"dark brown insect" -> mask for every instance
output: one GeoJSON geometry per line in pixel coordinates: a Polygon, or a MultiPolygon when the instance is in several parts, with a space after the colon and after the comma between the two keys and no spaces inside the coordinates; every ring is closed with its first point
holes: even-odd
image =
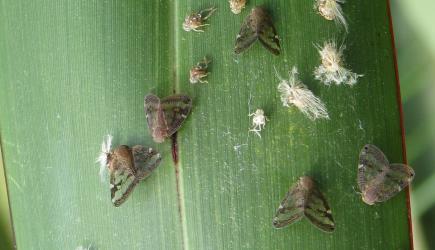
{"type": "Polygon", "coordinates": [[[316,185],[313,179],[307,176],[302,176],[290,189],[279,207],[273,220],[273,226],[276,228],[281,228],[289,225],[305,217],[307,217],[312,224],[323,231],[328,232],[334,231],[335,225],[330,208],[325,198],[316,185]]]}
{"type": "Polygon", "coordinates": [[[358,175],[358,185],[361,191],[362,199],[367,205],[372,205],[378,202],[383,202],[394,196],[411,183],[415,174],[413,169],[407,165],[396,163],[390,164],[387,158],[380,149],[373,145],[367,144],[362,149],[359,156],[358,175]]]}
{"type": "Polygon", "coordinates": [[[190,112],[192,107],[192,101],[190,97],[183,95],[174,95],[161,99],[154,95],[150,94],[144,97],[144,104],[145,112],[149,130],[155,142],[160,143],[175,133],[186,119],[190,112]]]}
{"type": "Polygon", "coordinates": [[[259,40],[262,45],[272,53],[275,55],[280,55],[280,46],[279,39],[271,18],[264,8],[260,7],[254,7],[251,12],[246,18],[242,25],[238,35],[237,35],[234,52],[237,54],[239,54],[249,48],[255,41],[259,40]]]}
{"type": "Polygon", "coordinates": [[[111,143],[112,137],[109,135],[102,145],[102,150],[98,160],[103,170],[107,167],[110,177],[110,181],[111,199],[114,206],[120,206],[129,196],[137,184],[151,175],[151,174],[158,166],[160,164],[161,158],[160,154],[152,148],[146,148],[140,145],[136,145],[131,148],[126,145],[119,146],[113,150],[111,150],[111,143]]]}

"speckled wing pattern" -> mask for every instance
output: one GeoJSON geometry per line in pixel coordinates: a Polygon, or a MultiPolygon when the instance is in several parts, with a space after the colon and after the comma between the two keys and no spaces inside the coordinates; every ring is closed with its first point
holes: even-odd
{"type": "Polygon", "coordinates": [[[176,132],[180,128],[182,124],[186,119],[190,112],[192,107],[192,101],[190,97],[183,95],[174,95],[161,99],[161,108],[163,112],[168,128],[167,134],[170,136],[176,132]]]}
{"type": "Polygon", "coordinates": [[[263,46],[275,55],[280,55],[280,45],[277,33],[272,21],[268,13],[264,9],[260,7],[255,7],[251,12],[245,19],[237,36],[235,46],[234,53],[239,54],[247,49],[258,39],[263,46]]]}
{"type": "Polygon", "coordinates": [[[358,184],[359,188],[363,193],[366,189],[367,185],[375,179],[378,175],[380,173],[385,169],[386,169],[389,164],[387,157],[377,147],[373,145],[365,145],[361,151],[359,156],[358,179],[358,184]]]}
{"type": "Polygon", "coordinates": [[[192,107],[192,101],[190,97],[183,95],[174,95],[166,97],[161,100],[156,96],[151,94],[146,96],[145,95],[144,104],[145,112],[149,129],[154,141],[159,143],[162,142],[176,132],[180,128],[182,124],[185,120],[190,112],[192,107]]]}
{"type": "Polygon", "coordinates": [[[132,149],[135,168],[136,172],[135,177],[140,180],[143,180],[150,176],[150,175],[159,165],[161,160],[161,156],[158,152],[151,148],[144,148],[146,147],[139,145],[135,145],[132,149]]]}
{"type": "Polygon", "coordinates": [[[113,205],[117,207],[124,203],[125,201],[131,193],[136,185],[139,181],[139,179],[135,178],[135,176],[124,169],[118,169],[116,170],[110,174],[111,194],[111,198],[113,205]]]}
{"type": "Polygon", "coordinates": [[[258,35],[260,43],[267,49],[272,53],[275,55],[279,55],[280,53],[280,45],[276,30],[272,22],[271,18],[267,17],[264,22],[260,24],[260,28],[258,31],[258,35]]]}
{"type": "Polygon", "coordinates": [[[112,203],[117,207],[124,203],[134,189],[137,184],[142,180],[146,179],[157,167],[160,163],[161,157],[154,149],[150,148],[146,148],[137,144],[136,146],[129,150],[133,157],[133,166],[127,166],[123,165],[114,168],[116,169],[110,173],[111,195],[112,203]]]}
{"type": "Polygon", "coordinates": [[[303,217],[304,213],[304,205],[303,203],[304,195],[302,191],[299,186],[299,182],[292,186],[281,203],[279,207],[276,212],[275,216],[273,220],[273,226],[276,228],[281,228],[289,225],[299,220],[303,217]]]}
{"type": "Polygon", "coordinates": [[[251,16],[248,16],[243,23],[240,30],[238,35],[237,36],[234,51],[237,55],[241,53],[250,47],[258,38],[258,37],[256,33],[252,28],[251,21],[252,23],[251,16]]]}
{"type": "Polygon", "coordinates": [[[292,186],[284,199],[281,203],[273,220],[273,226],[276,228],[281,228],[291,224],[299,220],[304,216],[309,219],[310,222],[318,228],[326,232],[332,232],[335,228],[334,222],[330,208],[325,198],[318,188],[313,180],[308,175],[300,178],[298,182],[292,186]]]}
{"type": "Polygon", "coordinates": [[[144,97],[144,108],[149,130],[155,142],[162,143],[167,136],[168,138],[168,127],[166,122],[165,117],[162,111],[161,106],[160,98],[154,95],[150,94],[144,97]]]}
{"type": "Polygon", "coordinates": [[[335,230],[335,225],[329,205],[326,200],[322,193],[315,187],[311,190],[311,194],[308,197],[307,203],[304,210],[304,215],[308,218],[311,223],[323,231],[327,232],[331,232],[335,230]]]}
{"type": "Polygon", "coordinates": [[[363,201],[371,205],[377,202],[382,202],[387,200],[394,196],[404,188],[410,184],[414,176],[414,172],[412,168],[407,165],[398,163],[390,164],[387,158],[382,151],[375,146],[367,143],[362,149],[359,156],[358,175],[358,185],[362,193],[363,201]]]}

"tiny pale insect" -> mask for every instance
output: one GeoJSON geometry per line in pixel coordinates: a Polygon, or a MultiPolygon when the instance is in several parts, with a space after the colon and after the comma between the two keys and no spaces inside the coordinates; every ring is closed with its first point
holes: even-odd
{"type": "Polygon", "coordinates": [[[330,208],[324,196],[318,188],[315,182],[311,177],[303,176],[291,187],[277,210],[272,224],[276,228],[283,228],[305,217],[316,227],[325,232],[331,232],[335,230],[335,225],[330,208]]]}
{"type": "Polygon", "coordinates": [[[118,207],[126,200],[139,182],[150,176],[153,171],[157,168],[161,160],[160,154],[152,148],[146,148],[140,145],[136,145],[131,148],[126,145],[119,146],[112,150],[111,148],[112,136],[108,135],[102,144],[101,152],[97,160],[100,164],[100,174],[102,177],[106,168],[109,171],[110,181],[111,199],[114,206],[118,207]]]}
{"type": "Polygon", "coordinates": [[[241,13],[242,9],[244,9],[246,4],[246,0],[229,0],[230,7],[231,11],[235,14],[237,14],[241,13]]]}
{"type": "Polygon", "coordinates": [[[144,97],[144,108],[149,130],[155,142],[160,143],[178,131],[182,124],[186,119],[190,112],[192,107],[192,102],[191,98],[185,95],[173,95],[161,99],[154,95],[150,94],[144,97]]]}
{"type": "Polygon", "coordinates": [[[293,67],[289,74],[289,80],[283,79],[276,70],[276,74],[280,82],[278,86],[278,90],[280,93],[280,97],[284,107],[290,107],[290,105],[294,105],[304,114],[311,120],[319,119],[329,119],[329,117],[325,104],[317,97],[299,80],[297,76],[298,72],[296,67],[293,67]]]}
{"type": "Polygon", "coordinates": [[[352,71],[344,67],[343,53],[345,46],[343,45],[338,48],[335,42],[329,41],[330,42],[325,42],[323,47],[316,45],[315,46],[318,50],[319,54],[321,58],[321,65],[315,68],[314,73],[315,79],[319,80],[326,85],[329,85],[333,83],[337,85],[343,84],[352,85],[356,84],[358,79],[363,76],[352,72],[352,71]]]}
{"type": "Polygon", "coordinates": [[[209,65],[211,61],[206,58],[204,58],[204,59],[196,64],[190,71],[190,83],[194,84],[199,82],[202,83],[208,83],[208,81],[202,79],[207,77],[209,73],[208,70],[208,65],[209,65]]]}
{"type": "Polygon", "coordinates": [[[343,25],[344,29],[345,27],[346,33],[348,30],[348,26],[341,7],[340,4],[344,3],[346,1],[342,0],[316,0],[314,7],[318,12],[321,16],[322,16],[327,20],[333,20],[337,23],[343,25]]]}
{"type": "Polygon", "coordinates": [[[253,8],[250,14],[245,19],[237,36],[234,51],[236,54],[240,54],[247,49],[250,48],[253,43],[258,40],[261,44],[273,54],[278,56],[280,53],[280,46],[279,39],[271,18],[265,9],[258,7],[253,8]]]}
{"type": "Polygon", "coordinates": [[[362,149],[359,156],[358,175],[358,185],[362,195],[362,199],[366,204],[371,205],[379,202],[383,202],[393,197],[412,182],[415,174],[413,169],[407,165],[398,163],[390,164],[387,158],[382,151],[375,146],[367,143],[362,149]]]}
{"type": "Polygon", "coordinates": [[[199,11],[201,12],[194,12],[187,16],[185,19],[183,23],[183,28],[184,30],[190,32],[188,31],[204,32],[203,28],[202,27],[210,25],[203,22],[208,19],[217,9],[213,7],[199,11]]]}
{"type": "Polygon", "coordinates": [[[267,120],[268,121],[269,121],[267,117],[264,115],[264,111],[262,109],[258,109],[253,113],[249,114],[249,117],[253,116],[252,121],[252,128],[248,131],[256,133],[261,139],[261,135],[260,133],[262,129],[264,129],[267,120]]]}

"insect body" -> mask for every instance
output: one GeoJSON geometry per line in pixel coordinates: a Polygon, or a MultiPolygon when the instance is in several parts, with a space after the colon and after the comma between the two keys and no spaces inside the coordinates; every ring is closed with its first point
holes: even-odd
{"type": "Polygon", "coordinates": [[[254,7],[251,12],[245,19],[237,36],[235,46],[234,52],[238,55],[250,47],[255,41],[259,40],[262,45],[272,53],[275,55],[280,55],[280,46],[279,39],[271,18],[264,8],[260,7],[254,7]]]}
{"type": "Polygon", "coordinates": [[[149,130],[155,142],[160,143],[175,133],[181,126],[190,112],[192,107],[192,101],[190,97],[183,95],[174,95],[161,99],[154,95],[150,94],[144,97],[144,108],[149,130]]]}
{"type": "Polygon", "coordinates": [[[281,228],[289,225],[305,217],[307,217],[312,224],[323,231],[328,232],[334,231],[335,225],[330,208],[325,198],[316,185],[313,179],[307,176],[303,176],[292,186],[281,203],[273,220],[273,226],[276,228],[281,228]]]}
{"type": "Polygon", "coordinates": [[[128,197],[139,182],[147,178],[158,166],[161,160],[160,154],[152,148],[146,148],[140,145],[136,145],[131,148],[126,145],[122,145],[112,150],[111,147],[111,143],[112,137],[109,135],[103,143],[100,155],[97,161],[99,162],[101,167],[100,174],[104,172],[102,170],[107,169],[109,173],[110,179],[111,199],[114,206],[120,206],[128,197]]]}
{"type": "Polygon", "coordinates": [[[249,115],[249,116],[253,116],[252,123],[252,128],[248,131],[255,132],[261,139],[261,135],[259,132],[265,127],[266,121],[268,121],[267,117],[264,115],[264,111],[261,109],[257,109],[254,113],[250,114],[249,115]]]}
{"type": "Polygon", "coordinates": [[[293,67],[289,74],[290,75],[289,80],[284,79],[277,73],[276,73],[280,81],[278,88],[283,106],[288,107],[292,105],[296,106],[302,113],[306,115],[309,119],[314,120],[319,118],[324,119],[329,119],[328,113],[324,103],[317,97],[299,80],[297,76],[298,72],[296,67],[293,67]]]}
{"type": "Polygon", "coordinates": [[[190,71],[190,83],[194,84],[199,82],[202,83],[208,83],[208,81],[202,79],[207,77],[209,73],[208,70],[208,66],[211,61],[210,61],[206,58],[204,58],[204,59],[196,64],[190,71]]]}
{"type": "Polygon", "coordinates": [[[358,78],[364,76],[355,73],[348,69],[344,67],[343,55],[343,51],[345,48],[344,44],[338,48],[335,42],[329,41],[331,42],[325,42],[323,48],[316,44],[318,51],[321,58],[321,65],[315,68],[314,73],[315,79],[319,80],[326,85],[331,85],[329,84],[334,83],[337,85],[343,84],[352,85],[356,84],[358,78]]]}
{"type": "Polygon", "coordinates": [[[383,152],[375,146],[367,143],[362,149],[359,156],[358,175],[358,185],[361,191],[362,199],[367,205],[372,205],[378,202],[383,202],[394,196],[411,183],[415,174],[412,168],[404,164],[397,164],[399,163],[390,164],[383,152]]]}
{"type": "Polygon", "coordinates": [[[230,3],[230,7],[231,11],[235,14],[237,14],[241,13],[242,9],[245,8],[246,2],[246,0],[230,0],[229,3],[230,3]]]}
{"type": "Polygon", "coordinates": [[[348,31],[348,26],[341,7],[340,4],[345,2],[343,1],[345,0],[316,0],[315,7],[321,16],[322,16],[327,20],[334,20],[335,22],[340,24],[344,26],[345,30],[348,31]]]}
{"type": "Polygon", "coordinates": [[[205,26],[210,25],[203,22],[208,19],[216,10],[217,9],[213,7],[211,8],[206,9],[199,11],[201,12],[194,12],[186,17],[183,23],[183,28],[184,30],[190,32],[188,31],[205,32],[201,28],[205,26]]]}

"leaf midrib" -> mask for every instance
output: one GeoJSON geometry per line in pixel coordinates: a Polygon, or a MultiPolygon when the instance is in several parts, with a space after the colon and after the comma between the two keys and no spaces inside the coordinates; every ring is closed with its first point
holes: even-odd
{"type": "MultiPolygon", "coordinates": [[[[184,193],[182,173],[182,166],[179,160],[180,157],[179,152],[179,145],[178,147],[179,140],[177,140],[178,134],[179,133],[175,133],[171,139],[171,150],[177,157],[172,161],[174,165],[176,187],[178,211],[179,219],[181,226],[181,242],[183,250],[189,249],[188,244],[187,228],[186,221],[185,212],[184,193]]],[[[170,5],[171,11],[169,19],[173,37],[172,36],[170,40],[170,44],[173,49],[173,56],[174,60],[172,60],[174,63],[172,70],[173,82],[172,92],[175,94],[180,92],[180,38],[180,29],[179,7],[178,0],[176,0],[170,5]]],[[[171,54],[169,55],[169,63],[171,63],[171,54]]]]}

